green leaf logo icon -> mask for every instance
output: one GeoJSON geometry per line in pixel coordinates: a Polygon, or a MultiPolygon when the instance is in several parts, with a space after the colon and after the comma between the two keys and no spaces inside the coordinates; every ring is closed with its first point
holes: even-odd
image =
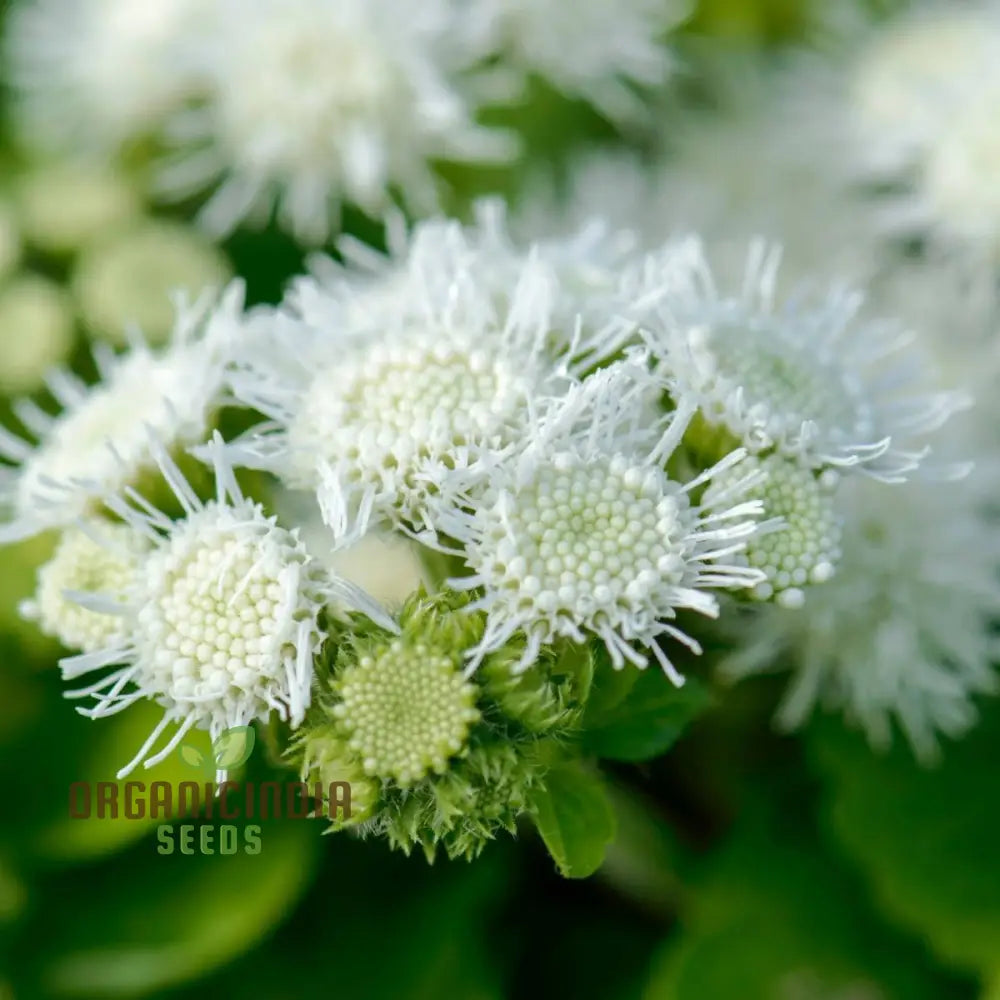
{"type": "Polygon", "coordinates": [[[194,769],[203,770],[210,762],[204,753],[192,745],[183,742],[178,749],[181,760],[186,764],[194,769]]]}
{"type": "Polygon", "coordinates": [[[218,770],[230,770],[241,766],[250,758],[255,742],[255,730],[250,726],[241,726],[227,729],[215,740],[212,747],[215,760],[215,765],[218,770]]]}

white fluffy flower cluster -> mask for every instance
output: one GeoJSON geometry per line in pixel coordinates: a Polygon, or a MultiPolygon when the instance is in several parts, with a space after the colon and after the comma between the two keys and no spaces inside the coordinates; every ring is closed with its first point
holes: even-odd
{"type": "Polygon", "coordinates": [[[635,251],[628,236],[592,224],[569,238],[518,246],[495,205],[483,205],[473,225],[434,219],[392,236],[385,257],[344,244],[344,264],[325,259],[291,285],[282,304],[243,312],[238,285],[215,303],[181,311],[175,340],[157,353],[137,343],[127,354],[98,358],[104,380],[91,388],[60,374],[51,383],[65,410],[55,418],[28,404],[15,409],[38,445],[7,434],[2,441],[14,518],[5,533],[9,539],[82,521],[85,540],[67,533],[27,609],[51,634],[81,650],[62,662],[67,680],[100,671],[100,677],[72,695],[95,700],[85,713],[104,717],[146,697],[164,707],[163,720],[131,763],[160,761],[194,726],[214,733],[277,713],[296,727],[309,703],[314,664],[331,616],[360,611],[390,630],[395,624],[372,598],[331,570],[331,555],[390,532],[420,552],[433,585],[469,593],[465,612],[482,614],[482,632],[460,656],[469,673],[502,649],[514,670],[528,670],[557,643],[602,644],[615,668],[657,662],[674,684],[684,683],[676,655],[701,652],[692,623],[721,613],[720,592],[822,615],[865,521],[841,498],[865,489],[890,499],[928,461],[931,439],[965,397],[935,388],[918,350],[897,326],[862,318],[859,296],[843,291],[781,305],[775,299],[777,252],[759,243],[752,246],[741,290],[719,288],[697,239],[673,239],[651,253],[635,251]],[[239,488],[233,468],[261,470],[319,511],[327,527],[316,554],[239,488]],[[227,442],[213,429],[216,407],[236,404],[261,420],[227,442]],[[202,497],[175,462],[185,447],[215,473],[214,497],[202,497]],[[178,515],[171,518],[136,489],[153,474],[169,483],[178,515]],[[171,724],[177,727],[162,749],[153,746],[171,724]]]}
{"type": "Polygon", "coordinates": [[[519,102],[531,76],[537,75],[572,97],[587,99],[610,118],[634,117],[644,109],[640,90],[663,83],[671,67],[663,37],[688,13],[686,3],[634,0],[610,8],[593,0],[569,6],[559,0],[426,0],[416,6],[403,0],[142,0],[24,0],[14,11],[7,36],[10,75],[25,136],[48,145],[107,155],[154,135],[173,151],[157,176],[159,193],[176,199],[211,191],[200,218],[213,233],[226,233],[244,221],[266,220],[276,209],[279,222],[305,242],[325,241],[344,202],[378,213],[396,194],[421,211],[436,202],[438,182],[432,165],[438,161],[504,161],[517,153],[515,137],[476,122],[481,107],[519,102]]]}

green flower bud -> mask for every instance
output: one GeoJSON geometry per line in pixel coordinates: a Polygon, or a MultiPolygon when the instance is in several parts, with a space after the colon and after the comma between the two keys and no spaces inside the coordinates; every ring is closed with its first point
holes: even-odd
{"type": "MultiPolygon", "coordinates": [[[[332,782],[349,782],[351,790],[350,817],[336,815],[328,832],[363,823],[372,817],[379,803],[380,783],[365,774],[360,762],[338,734],[334,723],[307,724],[300,728],[290,748],[290,755],[299,762],[300,778],[311,787],[318,784],[327,790],[332,782]]],[[[325,799],[318,811],[324,812],[328,804],[325,799]]]]}
{"type": "Polygon", "coordinates": [[[530,670],[515,672],[514,667],[521,658],[523,641],[512,641],[507,647],[487,657],[477,673],[477,678],[504,715],[532,733],[546,733],[556,729],[571,730],[579,721],[593,674],[593,657],[591,649],[586,645],[561,643],[551,649],[544,650],[530,670]]]}
{"type": "Polygon", "coordinates": [[[346,744],[360,760],[365,773],[407,787],[431,772],[441,773],[468,742],[470,727],[481,717],[476,705],[478,690],[463,674],[463,653],[475,640],[477,624],[456,612],[442,613],[442,601],[422,599],[420,594],[403,609],[401,635],[393,636],[380,630],[355,635],[338,653],[331,688],[334,698],[330,712],[338,722],[346,744]]]}
{"type": "Polygon", "coordinates": [[[439,847],[451,858],[474,859],[499,832],[515,833],[517,819],[526,813],[530,793],[544,775],[549,755],[542,753],[539,741],[515,743],[497,741],[472,748],[443,775],[422,782],[409,791],[398,790],[388,797],[374,828],[386,837],[392,847],[408,854],[416,847],[422,849],[428,861],[433,861],[439,847]]]}

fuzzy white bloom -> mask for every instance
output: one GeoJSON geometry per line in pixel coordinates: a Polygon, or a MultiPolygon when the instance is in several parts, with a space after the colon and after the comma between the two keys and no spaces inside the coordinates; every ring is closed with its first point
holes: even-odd
{"type": "Polygon", "coordinates": [[[50,528],[64,527],[95,507],[103,495],[130,485],[148,464],[148,438],[151,432],[169,448],[203,439],[222,387],[225,361],[240,327],[243,298],[242,283],[233,283],[216,305],[207,295],[193,305],[178,303],[178,316],[170,345],[156,354],[137,338],[130,350],[118,356],[104,345],[95,345],[94,356],[101,380],[91,387],[67,370],[56,369],[47,376],[47,384],[63,410],[54,416],[26,398],[14,403],[14,414],[37,440],[35,445],[0,427],[0,457],[14,464],[0,467],[0,496],[7,521],[0,525],[0,543],[24,538],[50,528]]]}
{"type": "Polygon", "coordinates": [[[919,333],[921,343],[944,384],[961,385],[968,389],[976,403],[949,424],[949,433],[963,442],[970,453],[985,454],[996,451],[1000,443],[1000,397],[995,390],[1000,381],[1000,290],[993,267],[984,267],[976,255],[941,251],[908,260],[888,271],[871,286],[872,306],[882,314],[897,316],[919,333]]]}
{"type": "Polygon", "coordinates": [[[471,493],[464,508],[442,513],[442,530],[459,543],[471,575],[450,581],[455,588],[485,590],[471,607],[487,609],[484,638],[471,653],[471,667],[522,631],[528,640],[519,665],[523,670],[535,660],[543,644],[563,635],[581,643],[590,635],[603,639],[616,668],[628,661],[645,667],[648,657],[631,643],[648,647],[675,684],[684,681],[656,640],[661,636],[673,637],[698,653],[698,643],[670,622],[683,609],[715,616],[719,605],[709,588],[747,588],[763,581],[762,572],[737,563],[762,509],[759,502],[741,500],[750,480],[738,480],[703,504],[693,503],[690,493],[735,466],[744,454],[738,451],[686,484],[673,482],[662,469],[692,416],[692,409],[678,410],[667,423],[650,419],[651,402],[659,397],[642,356],[608,366],[576,385],[538,417],[515,453],[496,464],[486,486],[471,493]]]}
{"type": "Polygon", "coordinates": [[[1000,186],[997,182],[1000,158],[1000,4],[990,0],[968,5],[920,5],[874,34],[857,59],[850,82],[850,100],[858,130],[858,157],[874,170],[912,184],[917,211],[925,213],[928,222],[955,238],[995,243],[1000,235],[1000,186]]]}
{"type": "Polygon", "coordinates": [[[214,740],[224,729],[268,718],[273,711],[296,727],[309,705],[314,656],[325,638],[318,620],[323,607],[364,611],[390,630],[396,626],[361,589],[317,568],[294,531],[286,530],[242,494],[216,435],[211,448],[217,494],[211,502],[201,502],[165,451],[151,443],[156,462],[184,510],[184,518],[173,522],[137,494],[107,499],[108,507],[151,543],[124,601],[97,595],[87,602],[93,610],[122,616],[124,638],[103,648],[61,660],[63,678],[70,681],[113,664],[122,665],[89,686],[69,693],[70,698],[93,697],[95,706],[78,710],[93,719],[115,714],[141,699],[151,699],[164,708],[163,717],[133,759],[117,775],[123,777],[143,760],[147,768],[164,759],[193,727],[207,730],[214,740]],[[164,747],[149,756],[160,736],[171,724],[178,727],[164,747]]]}
{"type": "Polygon", "coordinates": [[[895,718],[920,758],[929,761],[937,755],[937,733],[957,738],[977,720],[973,696],[998,690],[995,664],[1000,646],[991,628],[1000,614],[1000,545],[992,518],[984,512],[984,502],[996,498],[996,473],[984,467],[959,483],[912,482],[892,491],[871,480],[852,479],[843,486],[844,553],[837,575],[800,609],[766,607],[754,612],[723,672],[734,678],[774,670],[778,664],[792,662],[795,675],[777,719],[784,728],[800,727],[817,704],[842,710],[864,729],[873,745],[883,747],[889,743],[895,718]]]}
{"type": "Polygon", "coordinates": [[[349,518],[362,529],[381,520],[403,528],[434,530],[430,510],[442,503],[442,492],[465,489],[494,453],[512,445],[529,427],[540,399],[559,392],[574,370],[571,354],[577,325],[585,323],[598,341],[616,336],[620,321],[611,317],[604,290],[588,297],[574,268],[569,289],[541,249],[517,256],[477,231],[466,232],[456,224],[432,222],[419,225],[399,261],[376,275],[328,274],[325,282],[304,279],[293,288],[285,313],[272,317],[272,331],[231,376],[235,397],[269,417],[269,422],[230,446],[235,463],[271,469],[293,487],[316,490],[327,520],[336,527],[349,518]],[[569,301],[580,315],[570,319],[569,301]]]}
{"type": "Polygon", "coordinates": [[[670,297],[645,321],[644,334],[666,387],[680,399],[696,400],[704,420],[729,432],[752,452],[776,451],[809,467],[855,468],[883,481],[902,481],[928,453],[923,439],[969,402],[963,393],[929,390],[934,383],[909,331],[889,321],[869,321],[858,315],[864,299],[857,291],[836,289],[812,303],[800,295],[779,308],[774,301],[780,250],[757,241],[750,248],[741,292],[730,296],[717,289],[710,267],[703,256],[692,269],[688,294],[670,297]]]}
{"type": "Polygon", "coordinates": [[[915,157],[924,156],[947,128],[951,116],[984,85],[996,79],[995,59],[1000,52],[1000,8],[990,0],[963,5],[922,3],[870,35],[857,53],[850,82],[850,96],[861,127],[874,145],[868,154],[872,163],[890,169],[909,166],[915,157]]]}
{"type": "MultiPolygon", "coordinates": [[[[762,474],[759,484],[748,491],[748,497],[760,499],[768,519],[757,534],[748,540],[744,554],[747,564],[761,570],[767,578],[752,589],[753,596],[762,600],[773,598],[785,607],[800,607],[806,598],[805,587],[826,582],[833,576],[841,555],[842,524],[835,503],[835,491],[840,477],[830,468],[818,474],[776,454],[761,458],[750,456],[737,471],[738,476],[759,469],[762,474]]],[[[710,498],[716,490],[726,488],[734,472],[716,479],[705,495],[710,498]]]]}
{"type": "Polygon", "coordinates": [[[921,2],[876,26],[856,19],[836,37],[835,56],[823,60],[804,55],[785,74],[780,112],[790,144],[798,144],[840,203],[845,195],[868,210],[877,232],[886,237],[927,238],[946,248],[970,249],[993,260],[1000,244],[1000,205],[995,182],[1000,153],[997,123],[1000,117],[1000,4],[995,0],[975,0],[968,4],[921,2]]]}
{"type": "Polygon", "coordinates": [[[686,0],[628,0],[611,6],[601,0],[584,0],[568,4],[560,0],[475,0],[465,3],[456,4],[466,22],[466,28],[482,48],[526,74],[538,75],[569,96],[586,99],[610,119],[630,119],[642,114],[643,106],[634,87],[660,87],[672,70],[671,60],[663,42],[666,34],[688,16],[692,5],[686,0]]]}
{"type": "Polygon", "coordinates": [[[218,24],[198,51],[205,88],[203,104],[174,120],[169,130],[178,149],[174,163],[164,169],[160,186],[165,193],[180,197],[217,185],[200,218],[211,231],[225,234],[244,220],[264,221],[277,206],[279,222],[304,241],[324,242],[345,200],[373,213],[387,206],[391,188],[398,188],[408,203],[425,208],[436,200],[430,159],[505,159],[514,153],[507,136],[475,125],[470,101],[456,89],[455,78],[470,58],[455,36],[448,0],[431,0],[417,5],[389,0],[218,0],[218,24]]]}
{"type": "Polygon", "coordinates": [[[120,616],[91,609],[73,600],[72,594],[101,593],[116,601],[123,601],[135,584],[135,576],[143,556],[148,550],[148,540],[127,525],[103,520],[91,519],[66,531],[62,536],[54,554],[38,571],[36,593],[33,599],[22,604],[20,610],[24,617],[37,622],[42,632],[59,640],[65,647],[87,653],[103,649],[122,640],[124,623],[120,616]]]}
{"type": "Polygon", "coordinates": [[[30,139],[63,148],[105,153],[156,128],[162,116],[187,95],[193,82],[176,54],[176,45],[204,22],[210,4],[199,0],[30,0],[13,6],[7,29],[5,53],[24,134],[30,139]]]}
{"type": "MultiPolygon", "coordinates": [[[[712,250],[714,264],[724,275],[740,276],[748,242],[760,236],[783,243],[787,254],[781,277],[787,286],[818,278],[869,281],[887,251],[882,237],[886,224],[873,204],[845,185],[842,171],[835,168],[843,159],[842,150],[802,141],[803,128],[791,128],[784,76],[761,59],[739,59],[727,50],[727,58],[710,63],[701,74],[713,85],[711,108],[677,109],[662,132],[655,156],[642,157],[615,147],[594,147],[575,156],[567,177],[559,180],[537,171],[516,217],[522,230],[531,238],[565,230],[600,215],[612,226],[635,230],[645,247],[657,247],[674,232],[697,232],[712,250]]],[[[809,137],[819,130],[812,124],[809,137]]]]}

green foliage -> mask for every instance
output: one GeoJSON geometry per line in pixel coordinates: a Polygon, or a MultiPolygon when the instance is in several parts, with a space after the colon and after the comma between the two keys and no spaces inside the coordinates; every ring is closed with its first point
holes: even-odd
{"type": "Polygon", "coordinates": [[[37,954],[34,972],[47,996],[140,996],[200,976],[248,949],[281,919],[309,883],[321,839],[314,824],[290,821],[262,825],[260,854],[182,854],[158,855],[148,843],[98,869],[84,869],[41,885],[33,914],[21,934],[37,954]],[[75,898],[83,910],[64,905],[67,898],[75,898]],[[132,878],[115,877],[131,870],[132,878]]]}
{"type": "Polygon", "coordinates": [[[862,867],[885,914],[924,937],[944,962],[995,976],[1000,968],[1000,853],[997,848],[997,830],[1000,823],[1000,799],[995,793],[997,761],[1000,757],[1000,712],[990,703],[979,726],[960,742],[946,746],[942,763],[934,769],[917,768],[904,745],[899,743],[886,755],[874,755],[859,736],[831,723],[818,728],[809,744],[828,785],[828,829],[844,851],[862,867]]]}
{"type": "Polygon", "coordinates": [[[530,797],[532,817],[545,844],[562,875],[572,878],[587,878],[601,866],[608,843],[614,838],[616,827],[614,811],[599,776],[576,765],[566,764],[552,769],[530,797]]]}
{"type": "Polygon", "coordinates": [[[554,749],[551,744],[532,742],[514,745],[503,741],[495,740],[472,747],[443,774],[435,776],[406,789],[385,788],[382,808],[364,832],[386,837],[390,845],[408,854],[418,846],[431,862],[439,847],[451,858],[475,859],[499,832],[516,833],[518,820],[527,810],[534,790],[547,780],[546,750],[554,749]]]}
{"type": "Polygon", "coordinates": [[[926,956],[914,942],[878,920],[855,874],[799,832],[784,827],[780,814],[765,822],[757,817],[744,817],[725,843],[706,860],[688,888],[693,892],[681,934],[672,936],[657,957],[643,1000],[799,1000],[926,1000],[938,1000],[951,995],[947,978],[935,974],[926,956]]]}
{"type": "Polygon", "coordinates": [[[655,666],[649,668],[631,682],[630,689],[618,702],[601,710],[587,711],[588,725],[583,738],[583,746],[589,752],[601,758],[624,761],[644,761],[665,753],[678,739],[689,724],[711,705],[711,697],[706,687],[696,679],[690,677],[679,690],[655,666]]]}

